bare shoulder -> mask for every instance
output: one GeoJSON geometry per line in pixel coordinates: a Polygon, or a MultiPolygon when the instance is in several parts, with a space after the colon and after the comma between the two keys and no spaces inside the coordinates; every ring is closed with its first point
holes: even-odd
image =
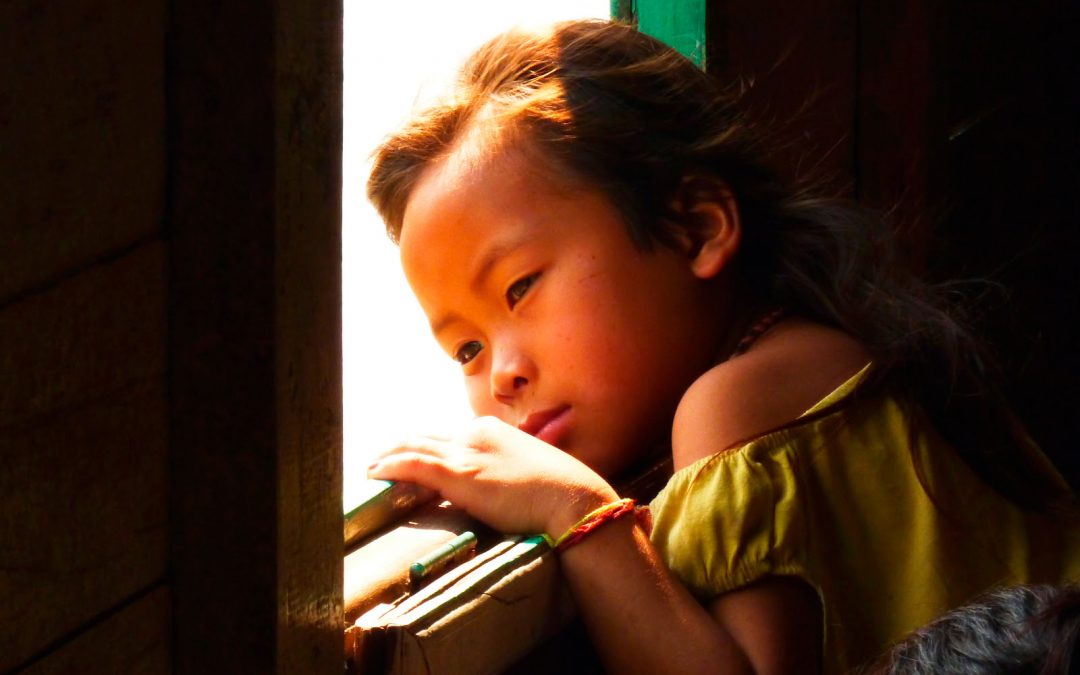
{"type": "Polygon", "coordinates": [[[822,399],[866,365],[870,359],[869,353],[857,340],[837,329],[795,318],[781,323],[761,337],[748,352],[712,368],[699,377],[684,394],[675,417],[672,438],[675,469],[681,468],[735,444],[780,426],[796,418],[822,399]]]}

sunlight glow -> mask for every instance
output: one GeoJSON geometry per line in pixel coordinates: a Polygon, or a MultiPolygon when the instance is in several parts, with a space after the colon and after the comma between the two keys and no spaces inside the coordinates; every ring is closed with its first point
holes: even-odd
{"type": "Polygon", "coordinates": [[[402,123],[416,106],[436,94],[464,58],[487,39],[512,26],[546,23],[566,18],[607,16],[611,0],[483,0],[375,2],[350,0],[345,3],[344,53],[343,253],[344,428],[344,507],[348,512],[363,484],[372,455],[407,435],[450,428],[471,417],[458,366],[438,348],[400,270],[396,248],[386,237],[382,224],[363,194],[371,152],[385,134],[402,123]]]}

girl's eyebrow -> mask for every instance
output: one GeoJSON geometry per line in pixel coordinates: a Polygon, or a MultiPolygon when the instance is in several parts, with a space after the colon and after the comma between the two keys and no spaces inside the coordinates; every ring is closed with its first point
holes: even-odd
{"type": "Polygon", "coordinates": [[[434,321],[430,324],[432,334],[439,340],[440,335],[446,328],[448,326],[461,320],[460,315],[455,312],[451,312],[441,316],[438,320],[434,321]]]}
{"type": "MultiPolygon", "coordinates": [[[[491,244],[483,253],[469,282],[469,290],[476,294],[480,294],[482,287],[496,265],[503,259],[515,251],[523,247],[528,243],[529,239],[524,233],[506,237],[491,244]]],[[[457,312],[451,311],[439,317],[430,323],[432,334],[437,337],[449,325],[462,319],[457,312]]]]}
{"type": "Polygon", "coordinates": [[[470,283],[470,289],[475,293],[479,293],[484,283],[494,267],[503,259],[527,243],[528,238],[520,233],[516,235],[504,238],[490,245],[480,258],[470,283]]]}

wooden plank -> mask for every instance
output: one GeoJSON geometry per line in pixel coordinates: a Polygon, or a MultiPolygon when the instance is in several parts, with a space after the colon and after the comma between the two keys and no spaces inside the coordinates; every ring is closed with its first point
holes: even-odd
{"type": "Polygon", "coordinates": [[[167,502],[165,403],[162,379],[153,379],[135,384],[110,397],[62,415],[51,416],[46,423],[0,429],[0,571],[0,673],[26,661],[49,644],[165,575],[168,525],[167,502]]]}
{"type": "Polygon", "coordinates": [[[166,541],[166,441],[164,389],[165,324],[164,247],[147,245],[114,262],[94,268],[50,290],[0,310],[0,430],[0,567],[0,670],[23,660],[45,645],[164,574],[166,541]]]}
{"type": "Polygon", "coordinates": [[[154,234],[160,224],[164,198],[164,2],[130,3],[119,0],[81,0],[56,4],[22,0],[0,3],[0,127],[0,271],[0,305],[27,288],[39,286],[154,234]]]}
{"type": "Polygon", "coordinates": [[[47,416],[82,406],[118,391],[131,384],[163,376],[165,357],[165,247],[158,243],[145,246],[114,262],[90,270],[45,293],[37,294],[0,310],[0,400],[0,429],[48,422],[47,416]]]}
{"type": "Polygon", "coordinates": [[[341,307],[340,252],[342,2],[292,0],[257,6],[234,1],[198,0],[173,6],[169,28],[171,174],[170,362],[171,492],[174,611],[175,672],[329,672],[342,668],[341,307]]]}
{"type": "Polygon", "coordinates": [[[855,146],[853,133],[856,104],[856,3],[852,0],[823,0],[813,3],[793,3],[780,0],[732,0],[722,3],[711,3],[707,9],[709,70],[727,84],[735,85],[739,80],[747,88],[742,100],[752,119],[764,129],[773,152],[772,165],[788,180],[815,178],[833,192],[852,196],[855,146]]]}
{"type": "Polygon", "coordinates": [[[942,66],[938,51],[943,43],[941,32],[947,3],[919,2],[889,2],[861,4],[859,16],[859,64],[856,174],[858,201],[873,208],[890,212],[904,239],[902,249],[918,267],[925,262],[929,237],[930,208],[935,206],[934,186],[942,187],[945,170],[944,160],[945,101],[939,72],[942,66]]]}
{"type": "Polygon", "coordinates": [[[341,213],[342,195],[342,158],[343,0],[285,0],[274,3],[274,41],[276,53],[275,121],[276,289],[276,407],[280,450],[277,483],[278,508],[277,673],[341,672],[343,662],[342,625],[343,600],[342,515],[343,474],[341,213]]]}
{"type": "Polygon", "coordinates": [[[169,673],[169,594],[165,588],[159,588],[95,626],[60,649],[39,661],[25,671],[24,675],[67,675],[74,672],[83,675],[153,675],[169,673]]]}
{"type": "Polygon", "coordinates": [[[975,0],[952,0],[937,20],[934,74],[939,127],[933,129],[929,177],[931,205],[930,217],[944,213],[934,224],[928,267],[936,278],[989,279],[1009,290],[980,303],[979,333],[996,351],[1006,371],[1006,393],[1034,437],[1076,488],[1080,486],[1080,454],[1074,450],[1080,433],[1080,417],[1075,414],[1080,357],[1076,347],[1080,337],[1072,318],[1080,312],[1080,267],[1074,261],[1080,246],[1080,208],[1074,194],[1080,181],[1080,94],[1074,83],[1080,80],[1080,46],[1073,35],[1080,16],[1078,3],[1049,0],[1027,3],[980,3],[975,0]]]}
{"type": "Polygon", "coordinates": [[[387,672],[406,674],[411,673],[481,674],[503,672],[569,623],[575,612],[573,602],[562,578],[556,556],[537,538],[498,548],[501,554],[489,558],[484,554],[452,576],[456,576],[450,584],[437,583],[429,590],[416,595],[381,617],[358,642],[357,665],[370,669],[374,663],[385,662],[387,672]]]}
{"type": "Polygon", "coordinates": [[[365,539],[392,524],[402,519],[412,511],[429,502],[436,494],[432,491],[417,484],[370,479],[365,481],[354,506],[347,511],[344,516],[343,538],[346,549],[354,548],[365,539]]]}
{"type": "Polygon", "coordinates": [[[474,522],[463,512],[443,504],[429,504],[410,516],[408,522],[388,529],[345,556],[344,565],[344,619],[347,624],[353,623],[359,616],[379,603],[390,602],[409,592],[409,568],[411,564],[463,532],[476,528],[474,522]]]}
{"type": "Polygon", "coordinates": [[[274,200],[273,9],[269,6],[242,11],[232,3],[192,2],[174,6],[170,27],[170,134],[173,138],[170,291],[170,481],[172,532],[174,671],[180,675],[210,672],[275,672],[278,536],[276,382],[274,312],[274,200]]]}

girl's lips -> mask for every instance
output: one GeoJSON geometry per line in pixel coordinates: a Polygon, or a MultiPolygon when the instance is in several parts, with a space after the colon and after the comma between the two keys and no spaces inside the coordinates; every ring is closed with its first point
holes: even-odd
{"type": "Polygon", "coordinates": [[[530,414],[519,426],[519,429],[553,446],[557,446],[557,442],[565,433],[570,423],[570,406],[562,406],[530,414]]]}

